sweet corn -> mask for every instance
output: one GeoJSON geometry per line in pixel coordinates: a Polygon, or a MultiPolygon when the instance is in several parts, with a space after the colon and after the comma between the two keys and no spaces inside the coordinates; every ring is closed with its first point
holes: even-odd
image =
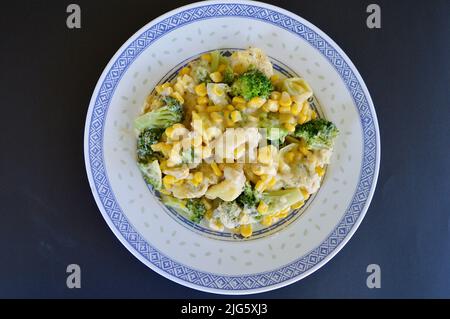
{"type": "Polygon", "coordinates": [[[212,209],[212,205],[210,201],[207,199],[203,197],[201,200],[201,201],[204,205],[207,210],[211,210],[212,209]]]}
{"type": "Polygon", "coordinates": [[[272,100],[276,100],[276,101],[280,100],[281,96],[281,93],[276,91],[275,91],[271,93],[270,97],[272,100]]]}
{"type": "Polygon", "coordinates": [[[205,97],[207,94],[207,90],[205,82],[200,84],[195,87],[195,92],[198,96],[202,97],[205,97]]]}
{"type": "Polygon", "coordinates": [[[298,116],[299,115],[301,111],[303,106],[301,105],[303,104],[293,103],[292,108],[291,106],[291,111],[294,116],[298,116]]]}
{"type": "Polygon", "coordinates": [[[227,68],[227,65],[225,64],[220,64],[218,68],[218,72],[225,72],[227,68]]]}
{"type": "Polygon", "coordinates": [[[272,177],[268,183],[267,185],[267,189],[268,187],[269,189],[273,187],[274,185],[275,187],[276,181],[277,183],[276,177],[272,177]]]}
{"type": "Polygon", "coordinates": [[[266,226],[264,227],[268,227],[272,225],[273,223],[273,216],[269,215],[265,216],[264,216],[261,221],[261,225],[266,226]]]}
{"type": "Polygon", "coordinates": [[[286,130],[290,133],[294,133],[296,129],[296,126],[292,124],[288,123],[285,123],[284,126],[286,130]]]}
{"type": "Polygon", "coordinates": [[[233,69],[234,73],[241,74],[245,72],[247,68],[245,65],[241,64],[238,64],[233,67],[233,69]]]}
{"type": "Polygon", "coordinates": [[[197,105],[196,104],[195,109],[199,112],[206,112],[206,107],[207,109],[206,105],[199,105],[201,104],[197,105]]]}
{"type": "Polygon", "coordinates": [[[292,103],[292,100],[288,92],[283,92],[281,95],[280,101],[279,102],[281,107],[289,107],[289,109],[292,103]]]}
{"type": "Polygon", "coordinates": [[[279,110],[279,102],[277,100],[269,99],[267,103],[266,104],[267,109],[271,112],[278,112],[279,110]]]}
{"type": "Polygon", "coordinates": [[[209,220],[211,219],[213,215],[213,211],[212,209],[208,209],[206,213],[205,212],[205,217],[208,221],[209,220]]]}
{"type": "Polygon", "coordinates": [[[267,147],[263,147],[258,150],[258,162],[262,164],[269,165],[271,165],[273,161],[273,156],[275,151],[276,154],[276,150],[275,147],[271,146],[265,146],[267,147]]]}
{"type": "Polygon", "coordinates": [[[166,189],[170,189],[175,183],[176,182],[176,178],[170,175],[166,175],[163,179],[163,183],[166,189]]]}
{"type": "Polygon", "coordinates": [[[307,102],[306,101],[303,105],[301,112],[301,114],[308,116],[310,112],[311,109],[309,103],[307,102]]]}
{"type": "Polygon", "coordinates": [[[300,188],[300,192],[301,192],[303,196],[305,201],[309,199],[310,195],[308,191],[304,188],[300,188]]]}
{"type": "Polygon", "coordinates": [[[246,104],[246,100],[242,97],[235,97],[232,99],[232,103],[235,107],[236,106],[239,104],[246,104]]]}
{"type": "Polygon", "coordinates": [[[280,76],[276,74],[274,75],[270,78],[270,79],[273,85],[275,85],[279,82],[280,78],[280,76]]]}
{"type": "Polygon", "coordinates": [[[213,171],[216,176],[221,177],[223,174],[219,167],[218,167],[217,163],[213,162],[211,163],[211,167],[213,171]]]}
{"type": "Polygon", "coordinates": [[[291,106],[289,105],[283,105],[285,106],[281,106],[279,109],[279,113],[284,114],[291,114],[291,106]]]}
{"type": "Polygon", "coordinates": [[[233,111],[231,114],[231,120],[235,123],[236,123],[242,120],[242,116],[240,112],[238,111],[233,111]]]}
{"type": "Polygon", "coordinates": [[[176,92],[177,92],[182,95],[184,95],[185,94],[185,90],[182,84],[177,82],[174,86],[175,93],[176,92]]]}
{"type": "Polygon", "coordinates": [[[263,167],[259,165],[253,165],[252,170],[253,173],[258,176],[262,176],[265,172],[263,167]]]}
{"type": "Polygon", "coordinates": [[[224,119],[222,114],[218,112],[213,112],[209,114],[211,115],[210,116],[212,120],[216,123],[222,123],[224,119]]]}
{"type": "Polygon", "coordinates": [[[296,121],[295,117],[291,114],[280,114],[279,118],[281,123],[285,123],[294,124],[296,123],[296,121]]]}
{"type": "Polygon", "coordinates": [[[184,99],[179,92],[175,92],[172,94],[173,98],[174,98],[179,102],[181,103],[179,104],[184,104],[185,100],[184,99]]]}
{"type": "Polygon", "coordinates": [[[247,106],[246,103],[240,103],[236,105],[236,107],[239,111],[243,111],[246,110],[247,106]]]}
{"type": "Polygon", "coordinates": [[[262,98],[258,97],[254,97],[256,98],[252,98],[248,103],[247,106],[254,109],[258,109],[262,107],[266,102],[266,100],[262,98]]]}
{"type": "Polygon", "coordinates": [[[248,224],[249,225],[241,225],[240,228],[240,233],[244,238],[248,238],[252,236],[253,232],[253,230],[252,225],[248,224]]]}
{"type": "Polygon", "coordinates": [[[285,218],[289,215],[290,211],[290,207],[287,208],[281,211],[276,214],[276,217],[281,219],[285,218]]]}
{"type": "Polygon", "coordinates": [[[312,111],[311,114],[311,119],[313,120],[317,119],[318,116],[316,112],[314,111],[312,111]]]}
{"type": "Polygon", "coordinates": [[[298,124],[302,125],[303,124],[307,122],[307,115],[303,114],[300,114],[298,118],[298,124]]]}
{"type": "Polygon", "coordinates": [[[325,174],[325,169],[323,167],[319,166],[318,165],[315,169],[316,173],[321,177],[323,177],[325,174]]]}
{"type": "Polygon", "coordinates": [[[201,60],[208,62],[211,62],[212,61],[212,57],[211,54],[204,54],[201,56],[201,60]]]}
{"type": "Polygon", "coordinates": [[[261,180],[259,181],[258,181],[255,187],[255,189],[256,191],[261,193],[264,192],[267,186],[265,182],[261,180]]]}
{"type": "Polygon", "coordinates": [[[218,106],[208,106],[206,109],[207,112],[209,113],[218,112],[222,111],[222,107],[218,106]]]}
{"type": "Polygon", "coordinates": [[[301,208],[303,207],[305,203],[304,201],[301,201],[297,203],[292,206],[291,207],[292,210],[296,210],[301,208]]]}
{"type": "Polygon", "coordinates": [[[269,207],[268,206],[265,202],[261,201],[259,204],[259,205],[257,209],[260,214],[264,214],[267,213],[269,207]]]}
{"type": "Polygon", "coordinates": [[[307,148],[304,142],[302,141],[299,146],[299,148],[298,148],[300,153],[306,157],[310,155],[311,155],[311,153],[307,148]]]}
{"type": "Polygon", "coordinates": [[[205,97],[198,97],[197,99],[197,103],[200,105],[207,105],[209,104],[209,100],[208,97],[204,96],[205,97]]]}
{"type": "Polygon", "coordinates": [[[221,72],[215,72],[211,74],[210,75],[211,80],[215,82],[215,83],[219,83],[223,81],[223,76],[221,72]]]}
{"type": "Polygon", "coordinates": [[[183,76],[184,75],[189,75],[191,71],[192,70],[188,67],[185,67],[181,69],[179,73],[179,75],[183,76]]]}
{"type": "Polygon", "coordinates": [[[196,172],[193,177],[193,182],[196,186],[203,182],[203,173],[201,172],[196,172]]]}

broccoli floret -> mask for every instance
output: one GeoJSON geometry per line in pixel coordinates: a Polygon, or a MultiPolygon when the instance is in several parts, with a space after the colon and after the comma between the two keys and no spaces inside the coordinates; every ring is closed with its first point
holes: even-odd
{"type": "Polygon", "coordinates": [[[208,82],[209,80],[210,69],[207,61],[200,60],[194,61],[196,62],[191,63],[191,69],[192,67],[191,75],[196,83],[201,83],[208,82]]]}
{"type": "Polygon", "coordinates": [[[186,200],[178,199],[172,196],[164,195],[161,197],[162,201],[165,205],[170,207],[174,209],[178,212],[182,214],[187,216],[192,222],[196,223],[200,223],[203,219],[207,211],[205,206],[200,199],[192,199],[186,200]]]}
{"type": "Polygon", "coordinates": [[[247,182],[244,188],[244,190],[242,194],[236,199],[236,202],[243,208],[247,208],[252,209],[257,207],[255,206],[259,203],[261,196],[261,194],[255,191],[251,184],[247,182]]]}
{"type": "Polygon", "coordinates": [[[206,213],[206,208],[202,201],[199,199],[189,199],[186,204],[186,209],[189,211],[190,215],[190,220],[195,223],[200,223],[203,219],[206,213]]]}
{"type": "Polygon", "coordinates": [[[161,190],[162,186],[162,173],[159,164],[160,163],[156,160],[148,164],[140,163],[138,164],[141,171],[145,180],[148,184],[152,185],[155,190],[161,190]]]}
{"type": "Polygon", "coordinates": [[[145,114],[135,120],[135,128],[141,131],[148,128],[151,129],[156,128],[165,129],[177,123],[180,123],[183,119],[183,106],[179,102],[179,101],[171,97],[164,97],[160,100],[166,105],[153,111],[145,114]]]}
{"type": "Polygon", "coordinates": [[[232,71],[231,67],[229,67],[224,71],[223,78],[223,83],[230,85],[232,85],[234,81],[235,77],[233,70],[232,71]]]}
{"type": "Polygon", "coordinates": [[[268,205],[268,211],[264,214],[270,215],[283,210],[287,208],[304,200],[304,196],[298,188],[289,189],[269,192],[262,193],[262,201],[268,205]]]}
{"type": "Polygon", "coordinates": [[[232,86],[232,95],[237,96],[241,96],[248,100],[257,97],[268,98],[271,93],[274,89],[270,79],[265,76],[261,71],[257,70],[251,70],[238,77],[232,86]]]}
{"type": "Polygon", "coordinates": [[[159,157],[159,153],[154,152],[151,147],[151,146],[155,144],[159,141],[161,137],[164,132],[164,129],[144,129],[139,136],[137,146],[137,155],[139,163],[147,163],[159,157]]]}
{"type": "Polygon", "coordinates": [[[335,125],[331,122],[327,121],[323,119],[316,119],[301,125],[297,125],[294,135],[299,138],[302,138],[310,149],[330,149],[333,145],[335,139],[338,135],[339,131],[335,125]]]}

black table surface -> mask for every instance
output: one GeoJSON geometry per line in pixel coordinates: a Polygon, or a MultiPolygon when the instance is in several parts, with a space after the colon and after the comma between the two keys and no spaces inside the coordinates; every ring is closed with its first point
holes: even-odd
{"type": "MultiPolygon", "coordinates": [[[[83,153],[83,131],[89,100],[101,72],[118,48],[137,30],[156,17],[189,1],[87,0],[76,1],[82,8],[82,30],[69,30],[66,26],[66,6],[75,1],[21,1],[3,3],[1,20],[1,71],[0,198],[1,202],[0,265],[0,297],[89,297],[200,298],[217,297],[186,288],[170,281],[151,271],[128,252],[109,230],[92,197],[85,172],[83,153]],[[66,266],[79,263],[82,271],[82,288],[71,290],[66,287],[66,266]]],[[[336,41],[352,60],[362,75],[372,95],[380,123],[382,150],[380,178],[372,204],[359,230],[343,250],[324,267],[304,280],[285,288],[257,296],[264,298],[357,298],[450,297],[450,61],[450,1],[375,1],[382,9],[382,29],[368,30],[366,8],[372,1],[303,0],[299,1],[268,1],[301,16],[316,25],[336,41]],[[366,267],[370,264],[381,265],[382,289],[368,289],[366,267]]]]}

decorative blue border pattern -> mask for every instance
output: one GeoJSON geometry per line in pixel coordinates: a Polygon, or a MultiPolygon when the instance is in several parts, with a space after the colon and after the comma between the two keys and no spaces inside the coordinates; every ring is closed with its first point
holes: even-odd
{"type": "Polygon", "coordinates": [[[279,284],[301,275],[322,261],[333,252],[351,231],[360,216],[369,197],[375,177],[377,162],[377,136],[376,121],[373,116],[368,100],[360,83],[343,57],[324,39],[308,27],[290,17],[275,11],[255,5],[226,3],[227,4],[211,4],[192,8],[176,14],[158,23],[147,30],[131,43],[112,65],[96,97],[88,132],[90,171],[99,198],[106,212],[114,225],[130,245],[141,255],[161,271],[193,285],[225,291],[229,290],[242,291],[263,288],[279,284]],[[188,267],[172,260],[148,244],[132,227],[117,203],[106,174],[103,156],[103,134],[106,116],[111,99],[120,80],[130,64],[152,43],[172,30],[195,21],[220,17],[241,17],[254,19],[273,24],[297,35],[307,41],[327,58],[343,79],[358,108],[364,134],[363,162],[360,181],[350,206],[343,219],[330,236],[318,247],[302,258],[277,270],[258,274],[242,276],[228,276],[206,273],[188,267]]]}

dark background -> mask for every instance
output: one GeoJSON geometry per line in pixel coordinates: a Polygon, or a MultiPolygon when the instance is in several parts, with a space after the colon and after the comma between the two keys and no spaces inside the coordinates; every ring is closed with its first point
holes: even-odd
{"type": "MultiPolygon", "coordinates": [[[[106,225],[92,197],[86,176],[83,155],[84,122],[91,94],[103,69],[119,47],[141,27],[156,17],[189,1],[101,1],[22,1],[4,3],[0,14],[1,46],[0,57],[0,124],[0,297],[91,297],[198,298],[217,297],[185,288],[158,275],[142,264],[123,247],[106,225]],[[82,30],[69,30],[66,26],[66,6],[74,2],[82,7],[82,30]],[[66,286],[66,267],[74,262],[82,268],[82,290],[69,290],[66,286]]],[[[367,1],[296,0],[292,1],[268,1],[293,12],[312,22],[335,40],[354,62],[371,92],[379,118],[382,142],[381,173],[373,202],[359,230],[345,248],[323,268],[307,278],[286,288],[258,296],[264,298],[349,298],[450,297],[450,140],[450,1],[367,1]],[[366,27],[366,6],[374,2],[382,7],[382,30],[371,30],[366,27]],[[366,266],[373,263],[381,265],[382,289],[369,290],[366,285],[366,266]]]]}

